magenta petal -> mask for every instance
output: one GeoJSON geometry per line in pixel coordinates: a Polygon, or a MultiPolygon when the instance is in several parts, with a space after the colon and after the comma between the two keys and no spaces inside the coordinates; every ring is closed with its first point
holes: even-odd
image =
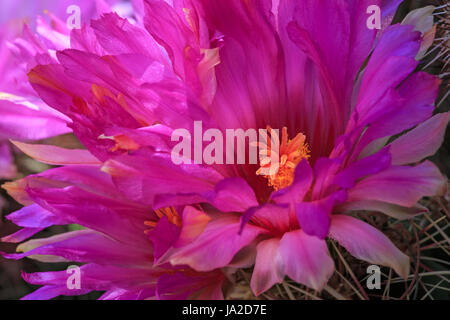
{"type": "Polygon", "coordinates": [[[182,54],[187,46],[194,44],[195,40],[194,34],[178,14],[178,12],[168,3],[164,1],[154,0],[144,1],[145,15],[144,24],[149,34],[151,34],[164,48],[167,52],[174,66],[175,71],[184,78],[184,63],[187,56],[182,54]]]}
{"type": "Polygon", "coordinates": [[[285,266],[285,273],[293,280],[299,283],[303,284],[316,290],[321,290],[326,284],[334,271],[334,263],[328,253],[326,241],[313,236],[310,236],[301,230],[296,230],[285,234],[281,240],[279,246],[280,253],[285,266]]]}
{"type": "Polygon", "coordinates": [[[264,232],[264,230],[249,224],[240,235],[239,231],[240,227],[239,217],[232,215],[224,215],[210,221],[202,233],[192,243],[175,250],[170,259],[170,262],[175,265],[179,265],[186,264],[198,271],[207,271],[223,267],[230,263],[236,253],[249,244],[260,234],[264,232]]]}
{"type": "Polygon", "coordinates": [[[205,202],[207,201],[205,198],[197,193],[179,193],[177,194],[159,194],[155,195],[153,203],[153,208],[158,209],[173,206],[181,206],[188,205],[205,202]]]}
{"type": "MultiPolygon", "coordinates": [[[[269,24],[262,7],[262,2],[244,2],[240,0],[219,1],[215,0],[203,0],[194,2],[202,7],[206,24],[217,42],[223,43],[220,48],[220,62],[214,69],[217,82],[217,91],[210,109],[212,117],[220,120],[219,126],[225,128],[249,128],[266,127],[268,114],[277,114],[280,120],[287,116],[285,108],[279,108],[280,105],[284,105],[286,98],[280,93],[284,91],[284,64],[275,31],[269,24]]],[[[274,128],[280,125],[273,123],[274,128]]]]}
{"type": "MultiPolygon", "coordinates": [[[[414,27],[405,25],[396,24],[388,27],[382,35],[373,53],[370,58],[366,68],[361,86],[360,92],[364,92],[368,89],[374,94],[373,90],[380,85],[384,87],[392,81],[400,81],[394,76],[391,80],[384,83],[371,82],[380,77],[386,77],[393,73],[389,72],[385,73],[380,72],[386,64],[390,64],[389,58],[394,57],[402,57],[410,59],[414,59],[420,47],[420,33],[413,31],[414,27]]],[[[405,72],[410,68],[404,68],[401,73],[405,72]]],[[[403,62],[403,60],[398,60],[398,62],[403,62]]]]}
{"type": "MultiPolygon", "coordinates": [[[[295,19],[299,28],[309,35],[317,51],[317,58],[311,49],[304,50],[319,67],[319,70],[325,80],[329,80],[335,95],[341,106],[345,105],[349,109],[341,110],[341,116],[347,117],[350,111],[349,102],[353,84],[357,73],[361,65],[370,53],[377,30],[371,30],[366,27],[367,15],[366,11],[368,6],[381,4],[379,0],[365,0],[345,2],[332,0],[322,2],[308,0],[296,2],[295,19]]],[[[298,43],[299,38],[297,38],[291,24],[288,30],[293,41],[298,43]]],[[[338,118],[329,117],[327,121],[338,121],[338,118]]],[[[301,44],[305,47],[305,41],[301,44]]]]}
{"type": "Polygon", "coordinates": [[[180,230],[177,226],[173,224],[168,221],[167,217],[162,217],[159,221],[155,228],[148,233],[149,237],[153,244],[154,258],[155,263],[174,245],[178,238],[180,230]]]}
{"type": "Polygon", "coordinates": [[[70,186],[63,188],[28,188],[27,193],[41,206],[67,221],[104,233],[113,238],[126,243],[143,244],[148,242],[144,234],[144,219],[135,216],[135,214],[144,209],[136,207],[130,210],[130,207],[124,207],[123,205],[128,203],[115,202],[113,199],[103,198],[97,194],[87,192],[77,187],[70,186]],[[92,212],[96,213],[94,216],[92,212]]]}
{"type": "Polygon", "coordinates": [[[33,228],[25,227],[14,233],[4,237],[0,238],[0,241],[4,242],[13,243],[18,243],[23,241],[31,237],[37,233],[43,230],[45,228],[33,228]]]}
{"type": "Polygon", "coordinates": [[[95,33],[97,39],[99,43],[108,54],[115,55],[134,53],[141,54],[145,54],[160,62],[168,62],[168,59],[164,56],[162,51],[154,39],[143,29],[133,25],[126,20],[113,13],[106,13],[100,19],[91,21],[91,26],[95,33]]]}
{"type": "Polygon", "coordinates": [[[311,195],[311,199],[320,199],[329,192],[330,184],[332,180],[336,173],[341,168],[342,164],[342,158],[330,158],[322,157],[316,160],[314,167],[314,174],[315,180],[311,195]]]}
{"type": "MultiPolygon", "coordinates": [[[[122,296],[126,296],[130,299],[153,297],[155,296],[155,282],[158,275],[152,268],[121,268],[108,265],[90,264],[86,264],[80,267],[81,277],[81,289],[68,289],[67,284],[68,274],[66,270],[53,272],[21,273],[24,280],[31,284],[38,285],[43,285],[45,286],[23,299],[48,299],[52,298],[51,294],[58,295],[81,295],[93,290],[98,291],[106,290],[111,291],[120,289],[122,296]]],[[[113,299],[113,295],[110,293],[108,298],[113,299]]]]}
{"type": "Polygon", "coordinates": [[[399,275],[406,279],[409,273],[409,258],[392,244],[392,242],[382,233],[368,224],[349,216],[341,215],[333,215],[330,233],[330,237],[336,240],[354,256],[360,259],[373,263],[392,267],[399,275]]]}
{"type": "Polygon", "coordinates": [[[70,37],[70,46],[72,49],[81,50],[94,53],[100,55],[106,55],[105,51],[99,43],[95,34],[94,30],[88,26],[84,25],[80,28],[72,29],[70,37]]]}
{"type": "Polygon", "coordinates": [[[335,204],[344,202],[346,198],[346,191],[340,190],[323,199],[310,202],[301,202],[295,206],[296,215],[301,228],[307,235],[316,236],[324,240],[328,234],[330,225],[330,216],[335,204]]]}
{"type": "Polygon", "coordinates": [[[214,186],[214,190],[196,193],[161,194],[155,196],[154,205],[155,208],[177,205],[184,205],[204,202],[208,202],[222,212],[243,212],[252,207],[259,205],[253,190],[244,179],[237,177],[223,179],[214,186]]]}
{"type": "Polygon", "coordinates": [[[358,179],[362,178],[368,175],[377,173],[387,168],[391,163],[391,155],[388,148],[385,148],[373,155],[366,157],[355,162],[348,166],[342,171],[334,178],[334,183],[342,187],[347,189],[353,187],[355,183],[358,179]]]}
{"type": "Polygon", "coordinates": [[[264,228],[278,232],[284,232],[288,231],[295,222],[292,218],[290,207],[288,204],[283,205],[279,205],[268,203],[262,205],[257,207],[253,207],[246,211],[244,215],[241,218],[241,232],[245,225],[251,220],[255,222],[260,226],[264,226],[264,228]]]}
{"type": "MultiPolygon", "coordinates": [[[[432,115],[434,108],[433,104],[438,94],[440,82],[438,78],[423,72],[419,72],[412,75],[402,83],[398,91],[403,100],[399,105],[390,112],[384,115],[371,124],[365,133],[360,143],[361,145],[365,146],[371,142],[376,144],[378,139],[386,137],[400,133],[414,126],[427,119],[432,115]]],[[[369,145],[363,154],[369,154],[374,153],[373,147],[369,145]]],[[[381,144],[384,146],[385,142],[381,144]]]]}
{"type": "Polygon", "coordinates": [[[312,169],[307,160],[303,160],[303,161],[299,163],[295,169],[294,175],[294,179],[293,183],[289,186],[273,193],[272,192],[271,199],[277,203],[287,203],[292,204],[296,203],[301,202],[308,191],[310,187],[313,180],[313,173],[312,169]]]}
{"type": "Polygon", "coordinates": [[[25,296],[20,300],[48,300],[56,297],[60,295],[66,295],[68,296],[83,295],[88,293],[93,290],[87,289],[79,289],[72,290],[67,288],[67,285],[63,285],[59,286],[47,285],[49,286],[44,286],[25,296]]]}
{"type": "Polygon", "coordinates": [[[403,0],[382,0],[381,3],[381,14],[383,22],[382,24],[385,25],[389,25],[394,17],[398,7],[403,0]]]}
{"type": "Polygon", "coordinates": [[[409,207],[415,205],[417,201],[424,196],[431,196],[444,194],[446,187],[446,180],[439,171],[437,167],[429,161],[428,161],[414,167],[404,166],[394,166],[360,181],[354,187],[348,191],[349,201],[366,200],[374,200],[392,203],[402,206],[409,207]]]}
{"type": "Polygon", "coordinates": [[[112,289],[105,292],[98,300],[140,300],[154,298],[155,296],[155,288],[145,289],[138,288],[133,289],[129,290],[120,288],[112,289]]]}
{"type": "Polygon", "coordinates": [[[0,119],[0,136],[15,139],[43,139],[71,132],[71,130],[68,126],[68,121],[61,116],[61,117],[55,115],[55,111],[50,111],[48,107],[44,110],[35,110],[41,107],[33,105],[31,108],[27,103],[32,104],[24,98],[18,97],[24,101],[16,101],[12,102],[7,100],[0,100],[0,112],[2,116],[0,119]]]}
{"type": "MultiPolygon", "coordinates": [[[[188,205],[192,199],[197,199],[205,193],[213,191],[216,184],[220,182],[224,177],[211,167],[192,164],[185,164],[177,165],[172,162],[169,155],[165,154],[145,154],[145,156],[132,155],[125,155],[106,162],[103,167],[102,170],[110,174],[113,178],[118,188],[131,199],[137,201],[148,204],[153,205],[155,196],[158,195],[158,208],[165,204],[171,204],[166,201],[181,193],[188,205]]],[[[183,203],[179,201],[178,205],[184,204],[183,203]]],[[[210,196],[214,199],[214,193],[210,196]]]]}
{"type": "Polygon", "coordinates": [[[120,243],[92,230],[82,230],[69,232],[47,238],[30,240],[20,245],[17,249],[19,251],[24,251],[24,253],[12,254],[3,254],[5,258],[16,260],[32,256],[39,261],[42,255],[43,261],[47,260],[46,255],[55,256],[63,258],[55,261],[62,261],[66,260],[80,262],[96,262],[94,263],[122,266],[138,265],[150,267],[151,263],[151,250],[149,252],[141,248],[125,245],[120,243]],[[95,246],[91,245],[95,242],[95,246]]]}
{"type": "Polygon", "coordinates": [[[365,125],[377,119],[385,113],[390,112],[396,107],[391,104],[397,100],[402,98],[396,90],[397,86],[413,71],[418,63],[414,58],[420,46],[420,33],[414,32],[412,26],[394,25],[387,28],[371,56],[362,76],[361,85],[359,92],[357,104],[353,115],[359,115],[358,124],[365,125]]]}
{"type": "Polygon", "coordinates": [[[257,206],[258,204],[253,190],[243,178],[228,178],[221,181],[215,186],[213,194],[208,194],[206,197],[210,203],[223,212],[242,212],[253,206],[257,206]]]}
{"type": "Polygon", "coordinates": [[[54,225],[60,224],[61,225],[70,223],[69,221],[44,209],[36,204],[31,204],[33,205],[26,206],[6,216],[6,218],[18,226],[34,228],[45,228],[49,226],[54,225]]]}
{"type": "MultiPolygon", "coordinates": [[[[103,265],[90,263],[80,266],[81,282],[81,288],[99,291],[106,290],[117,287],[126,288],[133,288],[140,285],[143,288],[154,288],[153,282],[158,276],[158,272],[150,268],[123,268],[107,265],[103,265]]],[[[28,273],[22,273],[23,279],[27,282],[34,285],[57,285],[65,286],[69,275],[66,270],[61,271],[28,273]]]]}

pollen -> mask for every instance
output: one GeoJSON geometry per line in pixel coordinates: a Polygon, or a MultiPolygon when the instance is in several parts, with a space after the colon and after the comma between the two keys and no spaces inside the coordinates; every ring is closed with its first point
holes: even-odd
{"type": "Polygon", "coordinates": [[[268,185],[276,190],[278,190],[291,185],[294,179],[294,172],[297,165],[299,163],[304,159],[308,159],[310,151],[306,141],[306,136],[299,132],[291,141],[288,138],[287,128],[283,126],[281,138],[281,143],[277,132],[268,126],[267,131],[266,142],[258,142],[260,158],[260,167],[255,174],[264,176],[268,181],[268,185]],[[279,146],[272,148],[272,145],[279,146]]]}
{"type": "MultiPolygon", "coordinates": [[[[179,227],[181,226],[181,219],[176,210],[172,207],[166,207],[168,208],[156,209],[155,212],[158,218],[158,221],[148,220],[144,222],[145,225],[151,227],[152,229],[155,228],[158,223],[159,219],[164,218],[162,217],[167,217],[168,221],[173,224],[179,227]]],[[[143,231],[146,233],[146,234],[151,231],[151,229],[143,231]]]]}

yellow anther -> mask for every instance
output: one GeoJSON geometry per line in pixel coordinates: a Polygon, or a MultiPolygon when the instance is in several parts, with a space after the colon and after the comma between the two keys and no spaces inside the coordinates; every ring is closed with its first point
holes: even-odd
{"type": "Polygon", "coordinates": [[[281,144],[278,135],[268,125],[267,129],[268,131],[267,142],[260,143],[259,141],[260,153],[265,156],[260,162],[260,167],[256,172],[256,174],[261,175],[268,179],[268,185],[272,187],[276,190],[289,186],[293,181],[295,168],[301,160],[309,158],[309,148],[306,142],[306,138],[302,133],[298,133],[292,140],[288,139],[287,127],[283,127],[282,132],[281,144]],[[272,157],[271,152],[277,152],[271,149],[272,142],[279,146],[279,151],[277,157],[278,163],[272,163],[272,157]]]}

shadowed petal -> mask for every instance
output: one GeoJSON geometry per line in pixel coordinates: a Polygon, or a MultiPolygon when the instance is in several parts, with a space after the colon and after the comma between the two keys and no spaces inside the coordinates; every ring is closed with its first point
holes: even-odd
{"type": "Polygon", "coordinates": [[[11,179],[17,174],[15,164],[14,166],[13,160],[13,156],[11,152],[10,148],[7,143],[4,143],[0,142],[0,178],[3,179],[11,179]]]}
{"type": "Polygon", "coordinates": [[[384,213],[388,215],[397,219],[410,219],[417,215],[428,212],[427,208],[417,204],[411,207],[405,207],[393,204],[375,200],[363,200],[357,201],[347,202],[337,208],[336,211],[341,212],[351,211],[368,210],[372,210],[384,213]]]}
{"type": "Polygon", "coordinates": [[[35,228],[25,227],[14,233],[4,237],[0,238],[0,241],[3,242],[14,243],[18,243],[23,241],[31,237],[37,233],[43,230],[45,228],[35,228]]]}
{"type": "Polygon", "coordinates": [[[409,273],[409,258],[392,244],[390,240],[382,233],[368,224],[349,216],[341,215],[333,215],[330,231],[330,237],[336,240],[354,256],[360,259],[373,263],[391,267],[400,275],[406,279],[409,273]]]}
{"type": "Polygon", "coordinates": [[[279,205],[268,203],[259,206],[250,208],[241,218],[241,231],[250,220],[254,222],[258,225],[263,227],[276,233],[285,232],[289,230],[296,223],[295,219],[291,213],[290,206],[286,204],[284,205],[279,205]]]}
{"type": "Polygon", "coordinates": [[[47,238],[30,240],[18,246],[17,251],[21,251],[25,253],[9,254],[3,254],[5,258],[18,260],[27,257],[33,258],[39,261],[47,261],[60,262],[65,260],[80,262],[92,262],[120,266],[128,266],[132,265],[151,266],[152,258],[151,249],[150,245],[147,251],[142,248],[122,244],[99,233],[91,230],[79,230],[65,233],[47,238]],[[48,261],[47,256],[53,256],[62,257],[58,260],[52,259],[48,261]],[[95,246],[91,245],[95,242],[95,246]]]}
{"type": "Polygon", "coordinates": [[[67,296],[76,295],[83,295],[88,293],[93,290],[87,289],[79,289],[72,290],[67,288],[67,285],[46,285],[21,298],[21,300],[48,300],[56,297],[60,295],[69,295],[67,296]]]}
{"type": "Polygon", "coordinates": [[[163,300],[167,299],[174,300],[196,299],[203,300],[223,300],[222,285],[225,280],[225,276],[219,271],[209,273],[186,275],[179,272],[172,275],[164,275],[159,278],[157,284],[157,289],[156,293],[159,299],[163,300]]]}
{"type": "Polygon", "coordinates": [[[272,287],[274,284],[283,282],[284,276],[284,264],[279,249],[279,245],[280,239],[276,238],[262,241],[258,245],[255,266],[253,271],[250,285],[255,295],[259,295],[272,287]]]}

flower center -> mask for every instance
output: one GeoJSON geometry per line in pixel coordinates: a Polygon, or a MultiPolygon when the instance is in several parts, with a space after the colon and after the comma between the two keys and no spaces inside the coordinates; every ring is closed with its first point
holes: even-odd
{"type": "MultiPolygon", "coordinates": [[[[166,216],[169,222],[179,227],[181,226],[181,221],[180,217],[177,212],[173,207],[166,207],[168,208],[156,209],[155,212],[159,219],[157,221],[148,220],[144,222],[145,225],[153,228],[157,225],[159,220],[160,219],[165,216],[166,216]]],[[[150,230],[145,230],[145,234],[146,233],[150,232],[150,230]]]]}
{"type": "Polygon", "coordinates": [[[281,144],[277,132],[268,126],[267,129],[268,133],[266,143],[258,142],[260,157],[260,167],[256,172],[257,175],[262,175],[268,179],[268,185],[272,187],[276,190],[286,187],[292,184],[294,177],[295,168],[300,161],[310,157],[309,153],[310,151],[306,141],[306,136],[299,132],[291,141],[288,138],[287,128],[283,126],[281,144]],[[280,147],[278,148],[271,148],[272,144],[280,147]],[[274,163],[273,159],[276,159],[278,163],[274,163]]]}

